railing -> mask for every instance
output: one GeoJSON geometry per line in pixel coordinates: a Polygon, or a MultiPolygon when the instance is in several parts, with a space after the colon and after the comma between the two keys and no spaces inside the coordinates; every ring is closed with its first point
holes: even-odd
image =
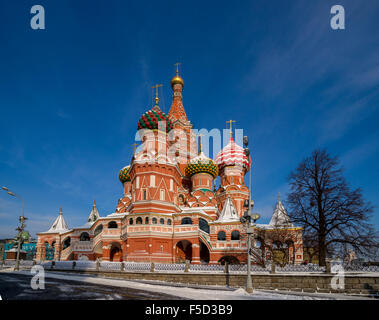
{"type": "MultiPolygon", "coordinates": [[[[158,263],[128,262],[88,261],[52,261],[36,262],[28,260],[21,260],[19,266],[30,267],[36,264],[42,265],[44,268],[52,270],[79,270],[83,271],[88,270],[130,272],[148,272],[152,271],[160,273],[181,273],[185,272],[194,273],[210,273],[214,274],[223,273],[227,271],[232,274],[246,274],[248,265],[244,264],[235,265],[231,264],[226,269],[224,265],[202,265],[188,264],[188,269],[186,269],[186,264],[177,263],[171,264],[158,263]]],[[[275,265],[275,273],[279,274],[282,273],[325,273],[326,269],[317,265],[311,264],[306,265],[287,265],[283,267],[275,265]]],[[[342,265],[344,273],[379,273],[379,266],[346,265],[342,265]]],[[[272,264],[266,264],[266,266],[252,265],[251,270],[252,274],[257,273],[273,273],[272,264]]],[[[0,268],[9,268],[15,266],[15,260],[7,260],[0,262],[0,268]]],[[[332,266],[331,273],[335,272],[332,266]]]]}

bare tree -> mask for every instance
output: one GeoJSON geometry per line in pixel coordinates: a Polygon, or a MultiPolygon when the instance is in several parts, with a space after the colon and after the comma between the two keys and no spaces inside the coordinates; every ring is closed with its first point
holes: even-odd
{"type": "Polygon", "coordinates": [[[342,174],[342,169],[337,158],[330,157],[326,151],[317,149],[308,157],[302,160],[298,167],[288,176],[291,190],[287,198],[287,206],[291,218],[294,223],[302,226],[309,242],[313,241],[316,245],[319,258],[319,265],[326,266],[326,255],[332,253],[341,248],[348,246],[352,248],[358,253],[368,255],[372,254],[372,250],[378,250],[378,234],[370,223],[373,207],[369,202],[364,201],[360,187],[352,191],[342,174]]]}

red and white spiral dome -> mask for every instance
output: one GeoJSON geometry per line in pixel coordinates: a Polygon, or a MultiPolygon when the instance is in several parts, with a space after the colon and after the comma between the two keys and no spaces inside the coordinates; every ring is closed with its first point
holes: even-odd
{"type": "Polygon", "coordinates": [[[243,148],[235,143],[232,136],[230,137],[230,141],[217,155],[215,161],[218,166],[219,170],[220,171],[227,166],[239,166],[243,168],[248,171],[250,167],[249,163],[249,159],[244,152],[243,148]]]}

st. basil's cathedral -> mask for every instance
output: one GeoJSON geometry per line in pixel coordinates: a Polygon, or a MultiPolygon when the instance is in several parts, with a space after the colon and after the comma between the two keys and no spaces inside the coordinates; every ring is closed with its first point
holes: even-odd
{"type": "MultiPolygon", "coordinates": [[[[231,129],[229,143],[219,152],[214,160],[207,157],[201,149],[198,151],[196,136],[192,130],[192,125],[187,117],[183,104],[183,95],[184,81],[177,72],[171,80],[171,87],[173,91],[173,100],[168,116],[160,109],[158,95],[155,99],[155,105],[140,118],[137,125],[143,144],[134,153],[130,163],[119,172],[119,179],[123,187],[123,193],[117,204],[115,212],[103,217],[99,214],[95,201],[85,225],[69,229],[61,211],[48,231],[38,233],[36,260],[46,260],[47,251],[52,251],[53,260],[91,260],[172,263],[181,263],[188,259],[193,264],[246,263],[247,259],[247,246],[246,225],[240,220],[249,206],[249,190],[244,181],[245,175],[251,168],[251,159],[246,156],[243,148],[235,143],[231,129]],[[220,176],[220,186],[216,191],[214,180],[220,176]]],[[[292,224],[279,196],[270,224],[254,224],[253,245],[263,260],[271,260],[275,248],[287,248],[288,263],[300,264],[303,260],[302,229],[292,224]]]]}

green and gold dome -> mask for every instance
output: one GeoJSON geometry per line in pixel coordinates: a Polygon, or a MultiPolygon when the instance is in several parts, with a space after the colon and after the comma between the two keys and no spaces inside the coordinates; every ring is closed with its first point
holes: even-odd
{"type": "Polygon", "coordinates": [[[120,179],[121,183],[124,183],[128,181],[132,181],[131,180],[129,173],[130,169],[130,166],[128,166],[124,167],[124,168],[120,170],[119,177],[119,181],[120,179]]]}
{"type": "Polygon", "coordinates": [[[196,157],[191,160],[190,161],[185,170],[185,172],[187,176],[193,176],[194,174],[201,173],[207,173],[211,175],[215,178],[218,176],[218,167],[214,162],[213,160],[209,158],[202,152],[200,152],[200,154],[196,157]]]}

